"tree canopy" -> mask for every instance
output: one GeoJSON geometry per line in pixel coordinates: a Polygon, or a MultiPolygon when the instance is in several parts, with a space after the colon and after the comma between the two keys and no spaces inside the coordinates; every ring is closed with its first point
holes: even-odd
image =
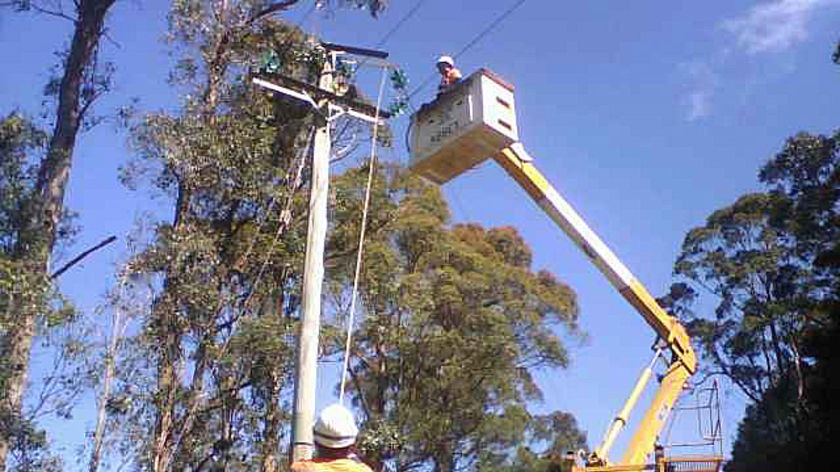
{"type": "Polygon", "coordinates": [[[701,346],[709,370],[721,372],[734,382],[751,400],[733,448],[733,459],[726,470],[797,470],[831,456],[826,447],[836,435],[837,416],[826,401],[828,391],[837,386],[828,371],[836,367],[838,288],[838,235],[840,220],[840,131],[827,136],[800,133],[788,139],[780,151],[761,168],[758,178],[767,190],[742,196],[736,202],[711,214],[704,225],[688,232],[675,266],[675,273],[682,281],[675,284],[666,300],[688,323],[688,327],[701,346]],[[716,299],[713,316],[693,312],[693,301],[710,293],[716,299]]]}
{"type": "MultiPolygon", "coordinates": [[[[378,463],[386,463],[395,470],[409,470],[432,464],[435,470],[450,471],[466,467],[485,467],[506,463],[519,445],[526,444],[526,433],[542,421],[528,413],[527,401],[541,399],[541,392],[533,380],[534,369],[566,367],[570,358],[556,330],[561,329],[574,336],[579,334],[577,302],[573,291],[548,272],[532,270],[530,250],[514,228],[484,228],[475,224],[448,226],[448,211],[439,191],[400,169],[387,166],[379,171],[370,226],[376,230],[367,238],[361,288],[364,317],[355,334],[351,362],[352,396],[367,418],[366,452],[378,463]]],[[[357,244],[363,172],[351,169],[335,182],[337,201],[334,220],[337,225],[329,244],[330,253],[353,253],[357,244]]],[[[355,258],[348,257],[331,262],[331,291],[340,320],[346,312],[346,297],[355,258]]],[[[557,433],[581,436],[573,422],[557,433]]],[[[335,339],[337,350],[344,339],[335,339]]]]}

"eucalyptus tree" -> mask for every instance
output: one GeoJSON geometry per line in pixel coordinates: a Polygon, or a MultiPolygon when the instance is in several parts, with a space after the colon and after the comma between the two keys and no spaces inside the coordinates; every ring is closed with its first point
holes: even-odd
{"type": "MultiPolygon", "coordinates": [[[[533,269],[531,251],[513,227],[486,229],[476,224],[450,225],[449,212],[439,190],[402,169],[384,165],[377,174],[360,283],[363,318],[354,335],[351,352],[349,392],[366,417],[363,447],[372,460],[395,470],[412,470],[429,466],[438,471],[452,471],[466,467],[483,469],[506,463],[527,440],[528,433],[539,421],[527,409],[528,402],[540,400],[543,394],[533,379],[535,369],[567,367],[570,358],[560,335],[580,336],[575,292],[548,272],[533,269]]],[[[352,286],[354,256],[358,241],[364,171],[351,169],[336,182],[335,226],[329,244],[328,276],[339,321],[346,315],[348,288],[352,286]]],[[[332,344],[339,351],[344,337],[336,336],[332,344]]]]}
{"type": "Polygon", "coordinates": [[[827,135],[800,133],[786,140],[781,150],[760,169],[759,179],[767,190],[741,196],[731,205],[710,214],[705,224],[688,232],[674,270],[681,279],[664,299],[685,318],[712,370],[721,372],[734,382],[751,400],[734,446],[729,470],[798,470],[831,448],[824,447],[836,436],[836,416],[826,400],[834,380],[829,371],[836,368],[837,307],[840,300],[840,273],[837,252],[840,235],[840,132],[827,135]],[[713,294],[713,314],[698,313],[694,300],[713,294]]]}
{"type": "MultiPolygon", "coordinates": [[[[149,430],[137,460],[155,471],[209,467],[277,469],[283,457],[280,442],[288,414],[282,404],[292,367],[291,340],[296,315],[305,239],[307,169],[305,165],[312,121],[311,110],[266,94],[251,85],[248,74],[271,54],[282,73],[309,83],[316,82],[324,56],[317,40],[273,16],[299,2],[178,0],[169,13],[169,40],[179,56],[172,83],[183,92],[183,104],[177,113],[149,113],[134,122],[131,140],[137,158],[125,169],[124,178],[130,186],[145,181],[173,199],[173,220],[158,223],[156,240],[131,263],[134,271],[158,278],[159,289],[138,341],[150,354],[146,372],[155,379],[144,392],[130,392],[138,400],[120,414],[149,430]]],[[[372,2],[338,2],[366,5],[375,16],[385,5],[372,2]]]]}
{"type": "MultiPolygon", "coordinates": [[[[24,206],[16,225],[14,238],[8,256],[17,263],[23,277],[40,278],[46,286],[50,283],[47,276],[51,255],[61,237],[62,223],[66,214],[64,199],[78,134],[91,119],[91,108],[97,99],[110,88],[112,67],[107,62],[97,60],[101,40],[106,31],[106,17],[115,0],[81,0],[74,2],[75,8],[71,14],[54,8],[51,2],[15,0],[6,5],[19,10],[34,10],[73,22],[73,34],[67,50],[62,53],[62,61],[57,74],[46,87],[47,94],[56,98],[53,130],[48,136],[44,155],[35,165],[31,197],[23,201],[24,206]]],[[[1,390],[4,401],[0,403],[0,470],[4,468],[11,437],[7,426],[20,419],[32,343],[36,331],[38,317],[44,313],[33,305],[19,305],[20,298],[10,298],[9,315],[11,320],[0,332],[0,354],[3,370],[9,372],[1,390]]]]}

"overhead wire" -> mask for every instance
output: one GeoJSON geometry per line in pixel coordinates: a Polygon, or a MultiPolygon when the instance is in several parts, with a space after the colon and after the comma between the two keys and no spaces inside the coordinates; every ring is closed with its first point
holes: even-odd
{"type": "Polygon", "coordinates": [[[318,4],[315,0],[302,17],[298,19],[294,26],[288,30],[284,36],[280,47],[278,51],[280,53],[284,52],[289,46],[291,42],[291,38],[295,31],[299,29],[312,13],[317,9],[318,4]]]}
{"type": "MultiPolygon", "coordinates": [[[[525,3],[526,0],[518,0],[468,42],[453,56],[456,59],[464,54],[481,40],[516,10],[525,3]]],[[[419,85],[406,96],[406,102],[413,115],[416,111],[411,99],[427,86],[434,78],[436,74],[432,72],[419,85]]],[[[406,129],[404,138],[406,147],[410,154],[410,140],[411,124],[406,129]]]]}
{"type": "MultiPolygon", "coordinates": [[[[346,381],[349,368],[350,350],[355,319],[355,314],[362,261],[365,235],[370,202],[370,196],[375,168],[380,109],[386,75],[387,67],[382,69],[376,106],[374,126],[371,141],[371,152],[369,160],[369,169],[360,231],[360,235],[349,314],[347,324],[347,330],[339,396],[339,402],[342,403],[346,389],[346,381]]],[[[473,38],[455,54],[455,58],[459,57],[471,48],[523,4],[527,0],[518,0],[473,38]]],[[[377,42],[375,47],[381,47],[414,15],[427,0],[418,0],[410,10],[377,42]]],[[[434,76],[432,73],[428,78],[410,93],[407,98],[412,109],[410,99],[425,87],[434,76]]],[[[299,21],[297,27],[318,7],[317,0],[306,14],[299,21]]],[[[267,257],[258,273],[254,286],[258,283],[268,261],[267,257]]],[[[278,238],[277,234],[272,242],[272,249],[278,238]]],[[[284,49],[286,41],[291,35],[291,31],[284,40],[284,49]]],[[[366,59],[359,63],[359,68],[366,63],[366,59]]],[[[253,290],[244,304],[250,300],[253,290]]]]}
{"type": "MultiPolygon", "coordinates": [[[[427,0],[418,0],[406,14],[401,17],[397,22],[390,30],[386,32],[374,46],[374,48],[380,48],[414,15],[427,0]]],[[[366,57],[357,65],[356,70],[367,64],[370,59],[366,57]]]]}
{"type": "Polygon", "coordinates": [[[459,51],[455,54],[454,58],[458,58],[470,49],[482,39],[499,24],[509,16],[528,0],[519,0],[515,3],[503,13],[487,27],[482,31],[472,40],[459,51]]]}
{"type": "MultiPolygon", "coordinates": [[[[384,34],[374,46],[374,48],[378,48],[382,46],[410,19],[411,19],[428,0],[418,0],[397,22],[393,27],[384,34]]],[[[304,15],[297,23],[295,28],[291,29],[285,36],[281,44],[281,50],[285,50],[288,45],[288,40],[293,32],[297,28],[317,9],[319,2],[315,0],[312,5],[304,15]]],[[[356,65],[355,70],[358,71],[361,67],[365,65],[370,61],[370,57],[366,57],[356,65]]],[[[413,113],[414,110],[413,105],[409,102],[408,104],[413,113]]],[[[390,63],[385,65],[390,68],[396,68],[390,63]]]]}
{"type": "MultiPolygon", "coordinates": [[[[373,47],[378,48],[382,47],[428,0],[418,0],[389,31],[387,31],[373,47]]],[[[365,65],[370,61],[370,57],[366,57],[356,65],[355,70],[358,71],[361,67],[365,65]]],[[[388,64],[391,68],[396,66],[388,64]]]]}
{"type": "MultiPolygon", "coordinates": [[[[527,1],[528,0],[518,0],[506,10],[485,28],[481,31],[454,55],[453,58],[456,59],[461,56],[474,46],[491,31],[527,1]]],[[[432,72],[425,80],[408,95],[408,99],[409,101],[420,91],[427,86],[429,82],[433,79],[436,74],[432,72]]]]}
{"type": "Polygon", "coordinates": [[[374,47],[380,47],[386,43],[402,26],[406,22],[412,17],[427,0],[418,0],[410,10],[384,35],[374,47]]]}

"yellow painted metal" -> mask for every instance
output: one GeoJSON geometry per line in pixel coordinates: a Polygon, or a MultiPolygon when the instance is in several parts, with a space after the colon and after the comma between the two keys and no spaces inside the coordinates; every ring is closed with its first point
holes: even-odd
{"type": "Polygon", "coordinates": [[[613,421],[607,431],[601,444],[594,452],[594,457],[603,461],[608,461],[608,455],[611,448],[620,431],[626,426],[630,413],[638,400],[652,375],[654,365],[661,355],[661,350],[657,350],[649,365],[644,369],[634,388],[622,409],[613,421]]]}
{"type": "Polygon", "coordinates": [[[555,202],[559,199],[565,203],[554,188],[537,168],[521,146],[514,145],[504,149],[494,158],[505,170],[529,195],[539,205],[547,212],[584,252],[622,295],[642,316],[684,365],[692,375],[696,369],[696,357],[685,329],[676,318],[667,314],[643,286],[594,233],[585,224],[572,208],[560,208],[555,202]]]}
{"type": "Polygon", "coordinates": [[[640,472],[644,471],[665,472],[716,472],[720,471],[723,458],[719,456],[677,456],[668,458],[660,462],[653,464],[623,465],[618,465],[594,467],[581,467],[575,466],[571,468],[571,472],[640,472]]]}
{"type": "Polygon", "coordinates": [[[578,468],[573,472],[638,472],[654,470],[653,466],[645,464],[640,465],[620,465],[606,466],[592,467],[578,468]]]}
{"type": "MultiPolygon", "coordinates": [[[[687,332],[677,319],[664,311],[641,283],[560,195],[537,168],[521,144],[517,142],[501,150],[494,158],[505,170],[581,249],[610,282],[665,342],[672,354],[672,362],[654,398],[631,441],[620,464],[606,467],[586,467],[588,472],[648,470],[652,467],[644,464],[648,455],[653,451],[654,443],[685,384],[696,369],[696,357],[687,332]]],[[[604,444],[598,450],[605,455],[615,435],[611,426],[604,444]]],[[[637,384],[631,397],[630,404],[634,403],[641,392],[637,384]]],[[[615,423],[624,423],[629,412],[626,405],[620,414],[623,419],[615,423]]],[[[447,178],[452,178],[464,170],[458,170],[447,178]]]]}
{"type": "Polygon", "coordinates": [[[639,281],[634,279],[628,287],[620,290],[623,296],[645,319],[649,324],[668,345],[689,371],[692,375],[696,370],[696,357],[686,330],[676,318],[667,314],[639,281]]]}
{"type": "MultiPolygon", "coordinates": [[[[608,470],[640,470],[649,454],[653,451],[654,443],[687,380],[696,371],[696,357],[686,331],[676,318],[667,314],[645,288],[620,261],[561,196],[535,166],[533,160],[519,142],[501,150],[494,158],[505,170],[583,251],[621,294],[641,315],[667,345],[673,355],[671,365],[626,451],[620,465],[628,469],[612,468],[608,470]]],[[[587,468],[593,472],[601,469],[587,468]]]]}
{"type": "Polygon", "coordinates": [[[647,457],[654,448],[654,444],[672,409],[674,404],[692,373],[678,360],[671,364],[658,389],[646,413],[640,422],[622,459],[621,464],[633,465],[645,463],[647,457]]]}

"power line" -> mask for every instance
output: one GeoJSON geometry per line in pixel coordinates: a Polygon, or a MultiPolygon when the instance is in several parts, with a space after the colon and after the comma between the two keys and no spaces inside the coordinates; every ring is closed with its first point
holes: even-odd
{"type": "Polygon", "coordinates": [[[460,50],[454,57],[457,58],[471,48],[481,40],[500,23],[510,15],[523,4],[524,4],[526,0],[519,0],[514,4],[486,28],[481,32],[471,41],[460,50]]]}
{"type": "Polygon", "coordinates": [[[394,27],[385,34],[375,46],[377,48],[382,46],[390,37],[394,35],[405,22],[412,17],[427,0],[418,0],[412,8],[396,23],[394,27]]]}
{"type": "MultiPolygon", "coordinates": [[[[418,0],[410,10],[378,41],[374,46],[374,48],[379,48],[383,46],[402,26],[406,22],[412,17],[427,0],[418,0]]],[[[370,58],[366,56],[355,68],[357,71],[363,66],[369,62],[370,58]]]]}
{"type": "MultiPolygon", "coordinates": [[[[452,57],[457,59],[481,40],[491,31],[523,4],[528,0],[517,0],[514,4],[505,11],[484,29],[480,32],[452,57]]],[[[409,100],[413,97],[429,83],[433,79],[436,74],[432,73],[417,87],[407,96],[409,100]]]]}
{"type": "Polygon", "coordinates": [[[279,49],[278,48],[278,53],[284,52],[290,45],[291,41],[291,37],[295,31],[300,29],[301,26],[316,9],[318,5],[318,1],[314,1],[308,10],[304,14],[295,24],[295,25],[288,30],[284,36],[279,49]]]}

